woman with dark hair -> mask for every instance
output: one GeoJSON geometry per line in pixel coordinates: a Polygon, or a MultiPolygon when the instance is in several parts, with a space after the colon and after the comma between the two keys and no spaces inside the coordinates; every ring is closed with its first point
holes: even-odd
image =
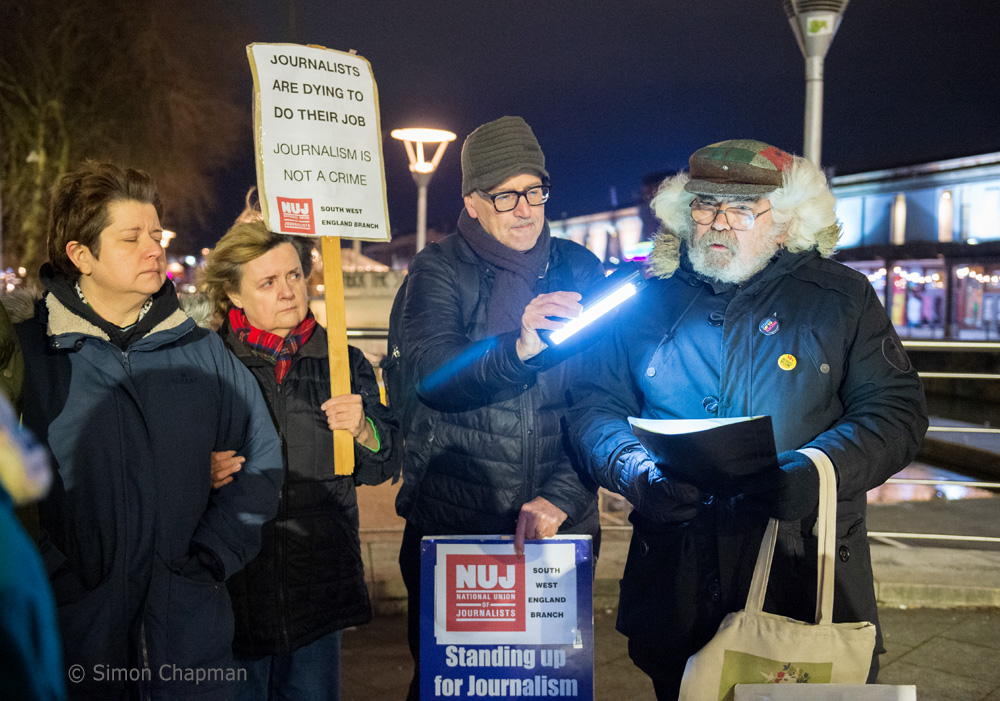
{"type": "MultiPolygon", "coordinates": [[[[203,277],[205,290],[224,320],[220,333],[227,346],[257,379],[283,442],[285,484],[277,517],[264,525],[262,552],[242,573],[228,582],[236,615],[234,650],[238,663],[249,672],[238,697],[249,699],[287,698],[338,699],[341,630],[369,621],[372,615],[365,583],[360,547],[356,485],[382,483],[399,469],[397,425],[381,401],[374,371],[359,349],[348,347],[352,393],[331,398],[330,371],[326,333],[309,312],[303,257],[296,238],[269,232],[262,221],[241,221],[232,227],[209,255],[203,277]],[[355,438],[355,474],[335,475],[332,432],[335,428],[349,431],[355,438]]],[[[213,482],[222,493],[241,472],[239,452],[230,451],[213,457],[213,482]]]]}
{"type": "Polygon", "coordinates": [[[34,308],[34,317],[15,325],[25,360],[23,422],[50,450],[55,473],[50,495],[40,504],[41,552],[54,593],[71,698],[225,698],[232,666],[232,608],[224,581],[248,562],[259,549],[261,525],[276,513],[282,477],[279,441],[256,383],[212,332],[197,327],[179,308],[173,284],[166,278],[159,195],[147,173],[90,161],[58,182],[52,199],[47,262],[39,273],[47,292],[34,308]],[[210,455],[221,447],[236,447],[246,460],[239,476],[225,493],[211,490],[210,455]]]}

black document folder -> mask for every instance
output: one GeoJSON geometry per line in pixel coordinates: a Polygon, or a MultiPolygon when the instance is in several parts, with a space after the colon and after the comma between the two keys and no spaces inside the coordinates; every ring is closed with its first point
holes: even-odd
{"type": "Polygon", "coordinates": [[[722,496],[740,493],[746,479],[778,468],[771,417],[767,416],[717,419],[679,420],[658,420],[629,417],[633,432],[664,475],[690,483],[707,492],[722,496]]]}

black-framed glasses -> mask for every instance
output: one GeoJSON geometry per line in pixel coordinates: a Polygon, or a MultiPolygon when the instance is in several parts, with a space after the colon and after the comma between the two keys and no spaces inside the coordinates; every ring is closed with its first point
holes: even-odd
{"type": "Polygon", "coordinates": [[[751,229],[754,225],[756,217],[770,211],[771,208],[755,213],[750,206],[737,204],[724,209],[720,207],[695,200],[690,205],[692,219],[697,223],[703,225],[711,225],[721,211],[731,229],[745,231],[751,229]]]}
{"type": "Polygon", "coordinates": [[[522,195],[530,206],[539,206],[545,203],[549,197],[551,187],[547,185],[540,185],[521,191],[505,191],[497,193],[488,193],[481,190],[477,191],[484,197],[491,200],[495,210],[499,213],[504,213],[515,209],[522,195]]]}

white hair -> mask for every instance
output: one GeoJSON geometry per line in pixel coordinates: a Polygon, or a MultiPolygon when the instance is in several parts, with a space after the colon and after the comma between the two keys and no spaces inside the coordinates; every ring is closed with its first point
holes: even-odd
{"type": "Polygon", "coordinates": [[[684,190],[684,187],[690,179],[689,173],[683,172],[663,180],[650,205],[663,227],[669,232],[679,236],[684,237],[693,232],[694,223],[691,217],[690,204],[695,199],[695,195],[684,190]]]}
{"type": "MultiPolygon", "coordinates": [[[[825,176],[815,165],[803,158],[795,156],[791,167],[783,171],[783,185],[765,197],[770,200],[772,217],[776,225],[775,235],[785,235],[783,245],[794,253],[816,248],[823,257],[832,254],[841,235],[834,208],[835,198],[827,184],[825,176]]],[[[690,204],[696,195],[683,190],[690,178],[689,173],[681,173],[664,180],[650,205],[665,230],[660,238],[671,235],[686,238],[694,231],[690,213],[690,204]]]]}
{"type": "Polygon", "coordinates": [[[180,308],[190,317],[194,320],[197,325],[203,328],[216,329],[219,325],[213,315],[214,309],[211,301],[205,293],[201,292],[187,293],[178,296],[180,308]]]}
{"type": "Polygon", "coordinates": [[[5,309],[12,323],[17,323],[34,317],[34,306],[36,301],[42,297],[42,291],[33,285],[29,284],[16,287],[11,291],[3,293],[0,297],[0,303],[5,309]]]}
{"type": "Polygon", "coordinates": [[[791,252],[799,252],[815,248],[825,257],[833,253],[840,236],[840,230],[834,207],[835,199],[827,184],[825,174],[809,161],[800,157],[795,157],[792,167],[783,173],[783,186],[769,195],[772,208],[772,217],[786,235],[785,245],[791,252]]]}

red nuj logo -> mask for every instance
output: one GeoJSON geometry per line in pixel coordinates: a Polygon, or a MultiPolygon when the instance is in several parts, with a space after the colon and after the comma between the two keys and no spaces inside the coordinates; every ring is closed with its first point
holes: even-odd
{"type": "Polygon", "coordinates": [[[277,197],[280,217],[280,228],[281,232],[297,234],[315,234],[312,198],[300,199],[277,197]]]}
{"type": "Polygon", "coordinates": [[[446,560],[446,631],[525,631],[525,582],[524,561],[515,555],[447,555],[446,560]]]}

